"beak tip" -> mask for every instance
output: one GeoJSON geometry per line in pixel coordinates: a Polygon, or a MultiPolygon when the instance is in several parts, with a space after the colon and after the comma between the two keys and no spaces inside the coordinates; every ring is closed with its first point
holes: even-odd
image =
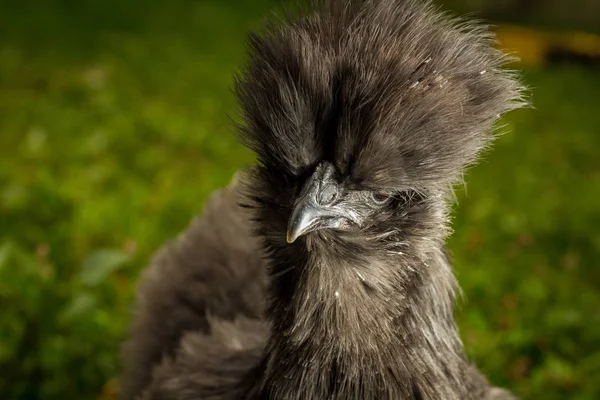
{"type": "Polygon", "coordinates": [[[289,231],[288,230],[286,237],[286,242],[289,244],[293,243],[297,238],[297,237],[293,232],[289,231]]]}

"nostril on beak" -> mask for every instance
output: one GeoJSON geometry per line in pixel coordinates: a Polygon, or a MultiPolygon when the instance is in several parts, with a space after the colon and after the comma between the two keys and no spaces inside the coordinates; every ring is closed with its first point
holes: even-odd
{"type": "Polygon", "coordinates": [[[338,192],[336,187],[333,185],[329,184],[322,188],[320,192],[318,193],[317,198],[318,203],[323,206],[329,205],[334,202],[337,197],[338,192]]]}

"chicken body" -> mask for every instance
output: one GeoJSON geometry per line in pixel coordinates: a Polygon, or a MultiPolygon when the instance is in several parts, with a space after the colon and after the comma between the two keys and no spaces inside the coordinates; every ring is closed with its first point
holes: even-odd
{"type": "MultiPolygon", "coordinates": [[[[264,319],[267,261],[259,242],[251,233],[248,209],[239,205],[243,200],[238,182],[215,192],[210,198],[202,215],[194,219],[187,230],[160,250],[142,277],[138,292],[136,315],[130,339],[124,346],[125,364],[121,390],[121,399],[163,400],[306,399],[428,399],[434,397],[416,393],[409,398],[389,387],[384,392],[375,388],[366,388],[369,392],[352,395],[342,392],[325,396],[315,383],[303,382],[307,390],[314,390],[312,396],[305,390],[279,397],[264,393],[265,352],[271,330],[269,322],[264,319]]],[[[517,398],[505,390],[490,386],[476,368],[465,361],[461,368],[464,373],[461,387],[469,391],[468,399],[489,400],[512,400],[517,398]]],[[[312,366],[318,375],[330,373],[323,365],[312,366]]],[[[290,360],[282,360],[283,366],[290,360]]]]}
{"type": "MultiPolygon", "coordinates": [[[[202,215],[193,220],[187,230],[160,250],[144,273],[138,289],[136,313],[129,341],[124,346],[125,369],[122,380],[121,395],[122,399],[133,399],[148,391],[146,398],[182,399],[187,398],[206,399],[229,398],[211,395],[210,379],[217,389],[226,381],[234,385],[239,384],[240,375],[256,364],[267,337],[267,332],[261,317],[264,311],[265,273],[265,262],[256,238],[250,232],[247,210],[238,205],[237,183],[212,194],[202,215]],[[184,389],[180,394],[178,382],[192,386],[195,379],[208,387],[204,392],[201,388],[191,397],[184,397],[184,389]],[[237,353],[246,348],[252,348],[247,359],[234,360],[237,353]],[[240,369],[235,373],[236,363],[240,369]],[[168,387],[174,390],[169,395],[168,387]]],[[[225,384],[223,389],[232,389],[225,384]]]]}

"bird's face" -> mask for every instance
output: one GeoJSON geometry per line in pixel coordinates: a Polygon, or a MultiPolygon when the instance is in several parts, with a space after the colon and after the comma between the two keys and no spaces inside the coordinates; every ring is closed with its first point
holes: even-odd
{"type": "MultiPolygon", "coordinates": [[[[271,236],[285,238],[288,245],[302,239],[312,238],[312,243],[322,242],[318,238],[333,239],[328,246],[353,243],[349,248],[363,248],[367,245],[371,250],[396,251],[402,246],[415,246],[423,238],[432,239],[443,231],[445,224],[445,203],[441,196],[411,189],[374,188],[357,185],[350,176],[337,168],[333,162],[321,161],[310,171],[306,179],[297,179],[294,187],[285,198],[284,204],[273,202],[273,209],[265,213],[273,218],[281,218],[281,224],[273,224],[272,227],[279,227],[278,231],[271,231],[271,236]]],[[[279,191],[286,190],[280,186],[279,191]]],[[[283,244],[283,240],[276,241],[283,244]]]]}
{"type": "Polygon", "coordinates": [[[291,243],[301,236],[318,230],[329,229],[341,231],[356,231],[368,224],[368,220],[383,212],[386,207],[390,205],[393,197],[392,193],[369,190],[351,189],[344,182],[340,180],[340,176],[333,164],[325,161],[317,165],[313,173],[304,183],[301,191],[295,200],[287,227],[287,242],[291,243]]]}

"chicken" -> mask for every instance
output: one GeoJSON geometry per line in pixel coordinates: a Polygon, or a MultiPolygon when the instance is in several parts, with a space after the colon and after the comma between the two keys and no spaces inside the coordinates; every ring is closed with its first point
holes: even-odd
{"type": "Polygon", "coordinates": [[[328,0],[267,25],[263,33],[249,36],[250,59],[236,80],[235,88],[241,107],[240,139],[257,154],[258,164],[240,173],[234,183],[214,194],[203,213],[182,236],[161,250],[145,273],[138,290],[137,312],[125,351],[125,369],[122,379],[122,399],[170,400],[273,399],[295,400],[340,399],[512,399],[512,394],[492,386],[466,358],[452,314],[457,286],[444,245],[448,235],[452,187],[493,138],[493,123],[505,112],[523,106],[523,88],[513,73],[503,68],[508,59],[492,46],[492,36],[481,25],[452,19],[417,0],[328,0]]]}

